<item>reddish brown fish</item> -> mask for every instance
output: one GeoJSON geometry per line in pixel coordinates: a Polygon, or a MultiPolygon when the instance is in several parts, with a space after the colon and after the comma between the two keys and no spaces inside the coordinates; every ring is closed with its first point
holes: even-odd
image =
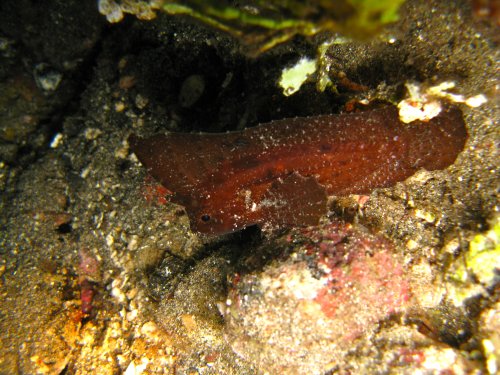
{"type": "Polygon", "coordinates": [[[279,120],[237,132],[218,134],[169,133],[145,139],[132,135],[129,140],[131,148],[141,162],[158,181],[174,193],[171,200],[185,207],[193,230],[208,234],[220,234],[235,231],[253,224],[292,225],[314,225],[326,211],[327,195],[366,194],[379,187],[388,187],[406,179],[422,167],[428,170],[444,169],[453,163],[466,142],[467,134],[461,111],[454,107],[447,108],[431,121],[405,124],[399,120],[397,107],[388,106],[378,109],[356,113],[279,120]]]}

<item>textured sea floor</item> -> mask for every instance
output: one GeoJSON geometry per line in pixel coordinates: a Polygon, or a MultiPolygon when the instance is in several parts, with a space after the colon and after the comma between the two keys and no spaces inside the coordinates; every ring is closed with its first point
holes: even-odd
{"type": "Polygon", "coordinates": [[[232,37],[188,20],[159,14],[153,21],[141,21],[132,16],[112,25],[98,11],[96,1],[4,1],[0,5],[0,374],[254,374],[265,373],[492,374],[500,367],[499,257],[499,72],[498,25],[475,15],[469,1],[408,1],[401,9],[401,20],[372,41],[332,44],[323,58],[338,89],[318,93],[313,79],[293,95],[285,97],[277,83],[283,68],[294,64],[303,56],[316,57],[318,46],[329,37],[297,38],[255,58],[244,55],[232,37]],[[165,191],[147,173],[130,150],[126,139],[132,133],[147,135],[169,131],[231,131],[282,118],[340,112],[350,100],[381,99],[397,101],[405,97],[405,83],[417,83],[422,89],[453,81],[452,94],[487,99],[481,106],[461,105],[470,139],[454,164],[442,171],[422,171],[393,187],[375,190],[368,196],[332,197],[330,214],[319,227],[263,231],[254,227],[229,235],[208,239],[191,232],[185,211],[164,198],[165,191]]]}

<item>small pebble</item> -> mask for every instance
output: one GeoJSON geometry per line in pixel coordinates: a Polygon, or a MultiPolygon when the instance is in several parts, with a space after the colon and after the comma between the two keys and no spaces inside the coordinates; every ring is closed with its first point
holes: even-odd
{"type": "Polygon", "coordinates": [[[205,90],[205,80],[203,76],[195,74],[190,76],[185,79],[181,87],[179,97],[179,101],[182,107],[186,108],[190,108],[199,100],[205,90]]]}

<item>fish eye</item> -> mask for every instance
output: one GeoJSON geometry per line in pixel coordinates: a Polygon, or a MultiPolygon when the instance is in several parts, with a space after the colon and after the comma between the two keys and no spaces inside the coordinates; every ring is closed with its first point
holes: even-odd
{"type": "Polygon", "coordinates": [[[210,216],[207,214],[205,214],[201,216],[201,220],[204,222],[206,222],[210,221],[210,216]]]}

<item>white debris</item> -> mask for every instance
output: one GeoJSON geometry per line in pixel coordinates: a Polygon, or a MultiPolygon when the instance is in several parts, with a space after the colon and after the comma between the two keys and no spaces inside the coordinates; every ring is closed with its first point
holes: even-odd
{"type": "Polygon", "coordinates": [[[119,22],[123,19],[125,13],[133,14],[139,18],[139,19],[148,20],[155,18],[155,10],[160,8],[165,1],[159,0],[120,0],[122,1],[114,0],[98,0],[98,9],[101,14],[105,15],[108,21],[112,23],[119,22]]]}
{"type": "Polygon", "coordinates": [[[425,103],[413,102],[405,100],[398,104],[399,112],[399,116],[402,122],[409,123],[418,120],[427,121],[437,116],[442,110],[441,103],[437,101],[433,101],[429,103],[425,103]]]}
{"type": "Polygon", "coordinates": [[[307,57],[303,57],[292,67],[283,69],[279,83],[280,87],[282,87],[284,96],[289,96],[293,94],[299,90],[302,85],[309,77],[311,75],[316,72],[317,67],[317,63],[315,59],[311,59],[307,57]]]}
{"type": "Polygon", "coordinates": [[[470,107],[474,108],[478,107],[487,102],[487,101],[486,97],[482,94],[480,94],[469,98],[465,100],[465,104],[469,106],[470,107]]]}
{"type": "Polygon", "coordinates": [[[467,98],[460,94],[455,94],[447,91],[456,87],[456,83],[452,81],[445,81],[435,86],[429,87],[423,93],[420,84],[409,82],[405,84],[408,91],[408,98],[403,100],[398,104],[400,120],[407,123],[417,120],[427,121],[438,115],[442,109],[441,99],[446,99],[455,103],[463,103],[474,108],[479,106],[487,102],[486,97],[482,94],[477,95],[467,98]]]}
{"type": "Polygon", "coordinates": [[[119,4],[118,4],[112,0],[98,0],[98,8],[100,13],[106,16],[108,22],[115,23],[121,21],[123,18],[123,12],[119,4]]]}
{"type": "Polygon", "coordinates": [[[52,140],[50,144],[51,149],[52,148],[56,148],[62,143],[63,139],[63,135],[61,133],[57,133],[52,140]]]}
{"type": "Polygon", "coordinates": [[[148,362],[143,359],[140,364],[137,365],[133,362],[135,361],[131,361],[124,374],[127,375],[139,375],[143,373],[146,369],[148,362]]]}
{"type": "Polygon", "coordinates": [[[486,366],[489,374],[497,374],[499,369],[498,366],[497,361],[498,353],[497,349],[492,341],[488,339],[484,339],[482,342],[484,350],[486,357],[486,366]]]}

